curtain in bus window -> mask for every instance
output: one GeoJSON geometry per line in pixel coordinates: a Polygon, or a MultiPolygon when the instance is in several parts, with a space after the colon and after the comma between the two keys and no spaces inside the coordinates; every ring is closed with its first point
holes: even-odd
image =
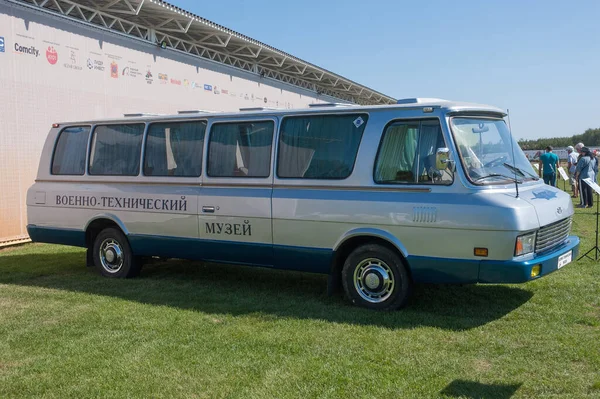
{"type": "Polygon", "coordinates": [[[208,175],[216,177],[228,177],[233,176],[236,166],[237,146],[240,138],[239,125],[235,124],[215,124],[212,128],[209,147],[208,170],[208,175]]]}
{"type": "Polygon", "coordinates": [[[240,150],[241,158],[241,163],[238,163],[238,169],[246,170],[247,176],[252,177],[266,177],[270,175],[270,163],[274,124],[271,122],[262,122],[258,123],[247,124],[241,127],[243,132],[241,136],[240,150]]]}
{"type": "Polygon", "coordinates": [[[431,122],[427,121],[421,123],[419,138],[419,167],[417,174],[419,182],[426,182],[430,181],[430,177],[435,171],[435,160],[437,148],[444,147],[443,140],[440,127],[438,122],[431,122]]]}
{"type": "Polygon", "coordinates": [[[127,125],[113,125],[97,126],[94,131],[90,161],[90,174],[99,175],[113,175],[136,176],[139,172],[141,145],[144,128],[144,124],[129,124],[127,125]]]}
{"type": "Polygon", "coordinates": [[[174,176],[191,176],[198,177],[201,173],[203,154],[203,148],[206,125],[205,121],[199,122],[188,122],[178,124],[171,129],[169,140],[170,145],[173,155],[175,167],[174,176]]]}
{"type": "Polygon", "coordinates": [[[146,143],[144,174],[151,176],[169,176],[198,177],[201,173],[204,136],[206,127],[206,121],[192,121],[194,122],[157,123],[150,125],[146,143]]]}
{"type": "Polygon", "coordinates": [[[268,177],[270,173],[270,164],[274,122],[268,121],[266,122],[253,122],[218,124],[213,125],[209,148],[209,175],[215,177],[268,177]]]}
{"type": "Polygon", "coordinates": [[[55,149],[52,165],[52,174],[57,175],[83,175],[85,171],[85,164],[87,145],[89,137],[90,127],[68,127],[61,132],[55,149]]]}
{"type": "Polygon", "coordinates": [[[375,176],[376,182],[407,182],[411,183],[416,182],[415,177],[415,161],[417,153],[418,135],[418,123],[412,124],[399,123],[389,126],[385,131],[377,161],[375,176]]]}
{"type": "Polygon", "coordinates": [[[367,120],[367,115],[344,114],[342,115],[334,115],[294,117],[287,118],[283,121],[278,162],[278,177],[322,179],[342,179],[348,177],[352,171],[362,136],[367,120]]]}

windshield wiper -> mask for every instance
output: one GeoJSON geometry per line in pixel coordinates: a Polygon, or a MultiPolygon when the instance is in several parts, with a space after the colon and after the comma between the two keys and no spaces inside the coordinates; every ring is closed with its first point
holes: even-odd
{"type": "Polygon", "coordinates": [[[495,173],[491,174],[474,179],[473,182],[478,182],[485,179],[490,178],[497,178],[501,177],[518,183],[522,183],[522,180],[516,179],[512,176],[505,175],[503,174],[502,174],[495,173]]]}
{"type": "Polygon", "coordinates": [[[538,179],[539,181],[539,177],[523,170],[517,167],[507,163],[502,164],[509,169],[518,173],[522,176],[525,177],[527,176],[537,181],[538,179]]]}

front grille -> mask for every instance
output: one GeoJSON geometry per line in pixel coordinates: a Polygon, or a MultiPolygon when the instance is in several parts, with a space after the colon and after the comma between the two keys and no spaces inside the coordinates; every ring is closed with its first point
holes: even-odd
{"type": "Polygon", "coordinates": [[[535,252],[538,253],[543,252],[565,241],[570,234],[572,222],[572,217],[570,217],[542,227],[538,232],[536,240],[535,252]]]}

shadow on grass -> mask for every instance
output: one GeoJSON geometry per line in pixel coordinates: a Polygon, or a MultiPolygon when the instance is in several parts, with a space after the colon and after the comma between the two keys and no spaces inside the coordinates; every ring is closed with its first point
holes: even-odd
{"type": "Polygon", "coordinates": [[[470,398],[475,399],[507,399],[511,398],[523,383],[515,384],[484,384],[472,381],[458,380],[454,380],[440,392],[443,395],[454,397],[470,398]]]}
{"type": "Polygon", "coordinates": [[[12,253],[0,254],[0,283],[48,288],[114,297],[146,304],[169,306],[209,313],[237,315],[259,315],[263,317],[282,317],[325,320],[330,322],[378,326],[394,329],[427,326],[450,330],[466,330],[487,324],[504,316],[529,300],[532,294],[526,290],[509,286],[489,285],[456,286],[448,285],[417,285],[407,308],[397,312],[376,312],[348,305],[340,294],[330,298],[326,293],[326,276],[266,269],[175,260],[145,266],[139,278],[126,280],[102,278],[94,269],[84,267],[86,254],[81,250],[69,248],[52,252],[40,246],[26,251],[30,253],[12,253]]]}

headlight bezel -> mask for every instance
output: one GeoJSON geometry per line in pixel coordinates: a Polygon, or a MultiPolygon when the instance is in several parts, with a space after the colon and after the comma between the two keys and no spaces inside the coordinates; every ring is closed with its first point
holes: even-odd
{"type": "Polygon", "coordinates": [[[535,246],[537,235],[537,231],[527,233],[517,236],[515,243],[514,256],[518,257],[519,256],[523,256],[531,254],[535,252],[535,246]]]}

